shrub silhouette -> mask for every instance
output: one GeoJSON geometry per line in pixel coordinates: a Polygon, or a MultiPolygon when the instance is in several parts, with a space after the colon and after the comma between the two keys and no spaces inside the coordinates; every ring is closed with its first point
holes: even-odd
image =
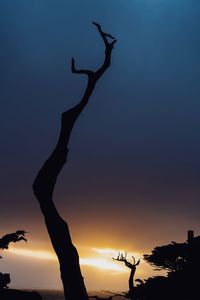
{"type": "MultiPolygon", "coordinates": [[[[27,240],[25,237],[26,232],[23,230],[18,230],[14,233],[10,233],[5,235],[1,238],[0,239],[0,250],[4,250],[9,248],[10,243],[15,243],[23,240],[23,241],[27,242],[27,240]]],[[[10,278],[10,274],[8,273],[2,274],[4,273],[0,273],[0,289],[8,288],[8,284],[11,282],[10,278]]],[[[2,258],[1,255],[0,258],[2,258]]]]}

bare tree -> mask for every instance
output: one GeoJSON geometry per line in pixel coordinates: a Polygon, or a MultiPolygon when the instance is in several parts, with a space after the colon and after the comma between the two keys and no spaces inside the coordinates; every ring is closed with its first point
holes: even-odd
{"type": "Polygon", "coordinates": [[[116,39],[109,34],[103,32],[100,25],[94,22],[93,22],[103,40],[105,47],[105,58],[103,64],[95,71],[83,69],[77,69],[75,65],[75,61],[72,57],[71,73],[87,75],[88,79],[87,86],[81,101],[76,105],[70,109],[62,113],[60,134],[55,148],[49,158],[45,162],[36,177],[33,184],[33,191],[40,205],[41,210],[43,214],[50,239],[59,261],[60,266],[61,278],[63,283],[65,298],[67,300],[88,300],[88,296],[86,290],[80,268],[78,252],[72,242],[69,229],[67,223],[62,218],[57,210],[53,201],[53,194],[57,178],[61,170],[66,162],[68,150],[68,143],[74,125],[77,119],[87,104],[98,80],[110,66],[112,49],[116,41],[116,39]]]}
{"type": "Polygon", "coordinates": [[[129,278],[129,289],[128,296],[131,297],[132,300],[134,296],[134,276],[136,271],[136,267],[139,265],[140,261],[139,259],[136,263],[134,256],[132,256],[133,262],[133,263],[128,262],[126,256],[127,258],[127,253],[125,252],[124,256],[120,251],[117,257],[112,259],[115,260],[119,261],[124,262],[124,263],[127,267],[131,269],[130,275],[129,278]]]}

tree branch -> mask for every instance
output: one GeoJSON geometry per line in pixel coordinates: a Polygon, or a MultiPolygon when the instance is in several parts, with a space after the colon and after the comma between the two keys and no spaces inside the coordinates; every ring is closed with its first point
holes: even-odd
{"type": "Polygon", "coordinates": [[[80,69],[82,70],[77,70],[75,66],[75,60],[72,56],[71,67],[71,69],[72,73],[79,74],[84,74],[88,76],[90,78],[94,73],[94,72],[90,70],[80,69]]]}
{"type": "Polygon", "coordinates": [[[97,79],[103,75],[103,74],[110,65],[111,59],[111,53],[115,43],[116,43],[117,40],[111,35],[103,32],[100,25],[98,23],[94,22],[93,23],[97,28],[104,42],[105,46],[105,59],[103,64],[102,65],[95,73],[97,79]],[[110,44],[108,38],[112,39],[113,40],[110,44]]]}
{"type": "Polygon", "coordinates": [[[111,56],[114,45],[115,44],[117,40],[111,35],[103,32],[100,25],[96,22],[92,22],[97,28],[98,31],[104,42],[105,48],[105,57],[104,61],[100,67],[95,71],[84,69],[79,69],[81,70],[76,69],[75,65],[75,61],[73,57],[72,59],[71,68],[72,73],[76,74],[80,74],[87,75],[88,77],[88,81],[86,89],[83,97],[79,104],[75,107],[74,108],[76,111],[77,116],[78,116],[87,104],[90,97],[93,91],[98,80],[104,73],[109,67],[111,62],[111,56]],[[112,40],[111,44],[108,39],[112,39],[112,40]]]}

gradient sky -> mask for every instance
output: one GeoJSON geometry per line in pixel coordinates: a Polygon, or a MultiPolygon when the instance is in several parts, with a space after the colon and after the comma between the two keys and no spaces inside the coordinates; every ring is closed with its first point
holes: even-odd
{"type": "MultiPolygon", "coordinates": [[[[86,81],[84,77],[72,74],[70,70],[70,60],[73,55],[77,61],[77,66],[94,69],[101,64],[104,54],[103,44],[91,21],[99,22],[104,30],[113,34],[118,40],[114,50],[111,67],[99,82],[88,106],[80,118],[74,130],[70,143],[70,150],[67,165],[59,178],[55,194],[55,202],[63,217],[68,221],[74,242],[77,246],[82,259],[106,259],[112,263],[112,250],[123,249],[131,253],[147,253],[155,246],[173,241],[185,241],[187,229],[193,229],[199,235],[200,185],[200,141],[199,137],[200,125],[199,110],[200,78],[200,2],[195,0],[18,0],[0,0],[0,43],[1,117],[0,121],[1,143],[0,151],[1,181],[1,214],[0,221],[1,235],[20,229],[28,230],[28,244],[14,245],[21,255],[15,251],[4,253],[4,258],[1,262],[1,270],[10,272],[14,287],[33,288],[61,288],[56,260],[47,256],[52,250],[38,205],[32,193],[31,185],[38,170],[49,154],[57,139],[60,113],[79,101],[85,87],[86,81]],[[21,248],[35,252],[35,258],[26,254],[21,248]],[[111,249],[106,255],[93,249],[111,249]],[[43,258],[37,256],[37,250],[46,251],[43,258]]],[[[122,271],[106,270],[87,265],[82,267],[88,289],[117,288],[127,288],[127,274],[125,267],[122,271]]],[[[147,275],[141,265],[137,277],[147,275]]]]}

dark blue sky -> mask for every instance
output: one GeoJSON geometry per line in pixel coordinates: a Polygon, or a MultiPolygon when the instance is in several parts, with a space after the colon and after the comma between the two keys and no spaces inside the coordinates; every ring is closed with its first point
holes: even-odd
{"type": "Polygon", "coordinates": [[[81,244],[101,243],[104,235],[106,245],[112,239],[112,244],[130,246],[132,242],[138,250],[150,249],[157,244],[174,240],[183,240],[187,229],[199,230],[200,164],[200,141],[199,137],[200,125],[199,111],[200,87],[200,2],[195,0],[75,0],[71,1],[4,0],[0,1],[0,44],[1,118],[0,122],[1,142],[0,155],[1,175],[1,228],[3,233],[20,227],[32,232],[31,238],[40,242],[47,238],[38,205],[32,195],[31,184],[38,169],[47,157],[56,141],[59,128],[60,113],[79,101],[86,84],[85,78],[71,74],[70,67],[71,55],[76,58],[78,67],[96,68],[102,61],[104,54],[103,44],[91,22],[94,20],[102,24],[103,29],[113,34],[118,40],[114,50],[111,68],[99,82],[88,106],[75,127],[71,141],[68,163],[59,180],[56,192],[56,202],[66,219],[70,221],[75,241],[81,244]]]}

